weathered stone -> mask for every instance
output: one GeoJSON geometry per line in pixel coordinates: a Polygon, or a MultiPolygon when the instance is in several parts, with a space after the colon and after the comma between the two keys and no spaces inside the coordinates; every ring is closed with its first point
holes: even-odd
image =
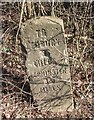
{"type": "Polygon", "coordinates": [[[63,34],[63,30],[62,19],[49,17],[39,17],[41,18],[31,19],[29,20],[24,23],[23,24],[21,30],[21,35],[22,43],[24,46],[27,52],[26,63],[28,73],[31,79],[30,80],[31,87],[33,94],[34,98],[37,102],[39,108],[44,109],[46,109],[54,111],[62,111],[71,110],[72,108],[72,103],[71,88],[70,73],[70,69],[68,61],[68,55],[66,49],[65,40],[63,34]]]}

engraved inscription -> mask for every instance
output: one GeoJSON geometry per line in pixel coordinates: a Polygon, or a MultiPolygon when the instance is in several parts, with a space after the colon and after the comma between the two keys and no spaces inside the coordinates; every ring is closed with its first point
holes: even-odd
{"type": "Polygon", "coordinates": [[[31,42],[32,49],[40,48],[43,47],[47,47],[51,46],[52,47],[60,45],[61,42],[62,41],[56,38],[53,38],[49,40],[42,40],[44,41],[40,40],[42,41],[37,41],[31,42]]]}
{"type": "Polygon", "coordinates": [[[43,59],[35,60],[33,63],[35,67],[41,67],[42,67],[42,66],[50,64],[50,60],[45,58],[42,60],[43,59]]]}
{"type": "Polygon", "coordinates": [[[40,88],[40,92],[44,93],[48,92],[47,93],[52,91],[56,91],[60,90],[60,86],[56,85],[58,86],[51,85],[53,86],[49,85],[47,86],[43,86],[45,87],[40,88]]]}
{"type": "MultiPolygon", "coordinates": [[[[34,76],[40,76],[38,75],[45,76],[51,76],[56,75],[54,76],[59,75],[59,76],[63,74],[61,73],[66,73],[68,66],[65,66],[61,69],[54,68],[56,69],[54,69],[44,70],[40,72],[35,72],[31,74],[34,76]]],[[[60,78],[61,78],[61,77],[60,76],[60,78]]]]}
{"type": "Polygon", "coordinates": [[[55,69],[51,68],[53,69],[45,70],[44,72],[44,70],[40,72],[34,72],[33,75],[35,76],[40,75],[45,76],[56,75],[60,75],[62,73],[61,70],[62,69],[56,69],[58,68],[55,69]]]}
{"type": "Polygon", "coordinates": [[[37,29],[39,30],[36,30],[37,37],[46,37],[47,35],[47,34],[46,30],[42,28],[41,30],[37,29]]]}
{"type": "Polygon", "coordinates": [[[48,49],[44,49],[46,50],[40,50],[39,53],[40,59],[34,61],[33,64],[35,67],[41,67],[47,65],[49,65],[51,63],[52,59],[50,53],[48,49]]]}

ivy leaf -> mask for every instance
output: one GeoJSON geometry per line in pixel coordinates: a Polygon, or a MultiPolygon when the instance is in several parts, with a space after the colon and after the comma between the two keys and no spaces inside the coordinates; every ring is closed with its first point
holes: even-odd
{"type": "Polygon", "coordinates": [[[1,50],[4,52],[10,52],[11,51],[10,48],[5,48],[5,47],[1,50]]]}

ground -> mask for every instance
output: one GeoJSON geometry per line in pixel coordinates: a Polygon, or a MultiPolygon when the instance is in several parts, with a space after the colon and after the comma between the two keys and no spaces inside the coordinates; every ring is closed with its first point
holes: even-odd
{"type": "Polygon", "coordinates": [[[74,4],[70,3],[55,3],[54,5],[54,9],[52,9],[52,3],[44,3],[46,2],[38,3],[33,3],[29,4],[25,2],[21,3],[16,3],[3,2],[1,3],[0,4],[1,9],[0,7],[1,12],[0,19],[2,25],[0,33],[2,39],[0,44],[1,48],[1,55],[2,57],[0,66],[2,70],[2,74],[0,78],[2,84],[1,105],[2,119],[7,118],[13,118],[11,119],[18,118],[52,118],[56,117],[61,118],[61,117],[66,118],[89,118],[93,119],[94,115],[93,114],[93,97],[94,89],[93,91],[94,69],[93,71],[94,63],[94,34],[94,2],[75,3],[74,4]],[[51,16],[49,15],[53,15],[62,19],[63,19],[64,23],[64,28],[67,40],[67,49],[69,54],[69,58],[71,71],[72,89],[73,97],[74,110],[71,112],[66,111],[65,113],[52,113],[54,112],[44,110],[42,113],[41,110],[37,109],[33,99],[32,92],[30,89],[29,78],[28,79],[27,69],[25,65],[25,63],[26,59],[24,54],[22,54],[21,50],[20,29],[21,23],[26,21],[27,20],[33,18],[37,16],[51,16]]]}

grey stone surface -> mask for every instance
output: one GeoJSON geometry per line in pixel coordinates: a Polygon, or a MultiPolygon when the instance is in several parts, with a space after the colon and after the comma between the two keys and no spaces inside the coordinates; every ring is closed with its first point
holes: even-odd
{"type": "Polygon", "coordinates": [[[70,73],[70,69],[68,61],[68,55],[66,51],[65,40],[63,34],[63,29],[62,20],[58,18],[48,17],[39,17],[41,18],[31,19],[22,24],[21,33],[22,44],[23,44],[27,52],[26,63],[28,73],[31,79],[30,78],[30,83],[34,98],[37,102],[39,108],[48,110],[57,111],[61,111],[72,110],[72,103],[71,88],[70,73]]]}

